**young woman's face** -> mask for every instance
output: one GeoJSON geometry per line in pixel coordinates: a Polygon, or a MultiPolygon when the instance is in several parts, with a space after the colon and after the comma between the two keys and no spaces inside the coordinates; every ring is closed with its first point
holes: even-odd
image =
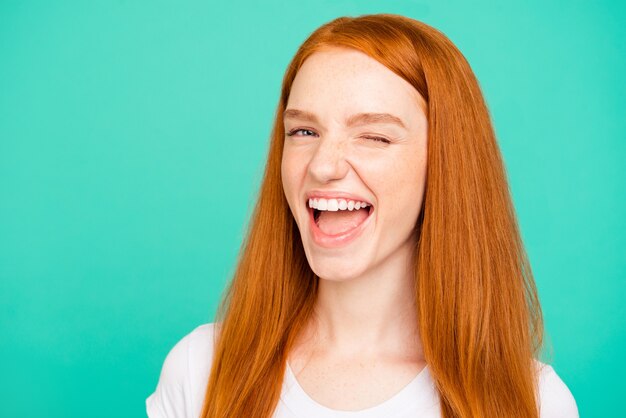
{"type": "Polygon", "coordinates": [[[319,277],[330,280],[344,280],[360,276],[380,266],[396,254],[411,254],[416,239],[414,230],[422,202],[426,172],[427,123],[424,100],[410,84],[377,61],[358,51],[344,48],[333,48],[312,54],[304,63],[295,77],[286,108],[284,120],[285,136],[282,164],[282,181],[285,195],[299,229],[307,259],[312,269],[319,277]],[[361,204],[356,202],[367,202],[366,208],[357,209],[361,204]]]}

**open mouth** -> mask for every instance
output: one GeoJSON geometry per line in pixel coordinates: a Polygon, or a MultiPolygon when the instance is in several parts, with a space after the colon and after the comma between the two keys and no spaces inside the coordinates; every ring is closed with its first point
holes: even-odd
{"type": "Polygon", "coordinates": [[[309,207],[308,209],[314,225],[319,232],[328,237],[340,237],[349,234],[361,226],[370,216],[374,210],[373,204],[365,203],[363,207],[360,207],[361,202],[350,201],[348,206],[345,201],[328,208],[323,205],[317,205],[323,208],[309,207]]]}

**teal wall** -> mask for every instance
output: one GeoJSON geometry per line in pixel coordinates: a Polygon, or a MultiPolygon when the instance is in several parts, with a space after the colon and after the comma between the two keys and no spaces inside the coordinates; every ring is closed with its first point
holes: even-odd
{"type": "Polygon", "coordinates": [[[405,14],[439,28],[455,42],[473,66],[488,101],[506,163],[513,196],[542,301],[554,367],[573,392],[583,417],[625,417],[626,309],[625,173],[625,8],[621,2],[541,1],[499,2],[482,1],[253,1],[215,4],[209,1],[34,1],[0,0],[0,417],[104,417],[143,416],[145,399],[155,387],[164,357],[175,342],[198,325],[213,319],[220,295],[232,270],[263,168],[270,127],[285,67],[298,46],[315,27],[337,16],[381,12],[405,14]]]}

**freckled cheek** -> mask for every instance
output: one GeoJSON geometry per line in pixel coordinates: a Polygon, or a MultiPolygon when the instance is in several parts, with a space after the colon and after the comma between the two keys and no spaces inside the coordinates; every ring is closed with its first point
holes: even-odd
{"type": "Polygon", "coordinates": [[[396,158],[391,161],[373,167],[369,172],[368,178],[371,180],[369,185],[371,189],[375,194],[378,201],[379,208],[382,209],[381,216],[388,216],[394,218],[397,216],[404,216],[412,214],[418,214],[423,196],[425,171],[424,168],[424,161],[417,161],[413,159],[396,158]]]}
{"type": "Polygon", "coordinates": [[[298,197],[299,189],[302,185],[303,180],[306,168],[306,163],[301,156],[296,153],[292,153],[284,152],[281,164],[281,171],[282,183],[285,194],[290,205],[295,204],[298,197]]]}
{"type": "Polygon", "coordinates": [[[291,205],[291,198],[293,191],[294,186],[293,185],[294,180],[293,179],[293,165],[291,160],[283,158],[281,165],[281,176],[283,188],[287,199],[291,205]]]}

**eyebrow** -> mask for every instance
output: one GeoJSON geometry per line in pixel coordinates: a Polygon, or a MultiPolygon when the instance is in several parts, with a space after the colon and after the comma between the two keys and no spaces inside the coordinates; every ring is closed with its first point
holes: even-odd
{"type": "MultiPolygon", "coordinates": [[[[400,118],[388,113],[358,113],[352,115],[347,119],[346,124],[349,126],[361,125],[377,123],[389,123],[398,125],[406,130],[406,127],[400,118]]],[[[283,119],[291,118],[304,120],[319,124],[319,121],[316,115],[310,112],[296,109],[286,109],[283,114],[283,119]]]]}

